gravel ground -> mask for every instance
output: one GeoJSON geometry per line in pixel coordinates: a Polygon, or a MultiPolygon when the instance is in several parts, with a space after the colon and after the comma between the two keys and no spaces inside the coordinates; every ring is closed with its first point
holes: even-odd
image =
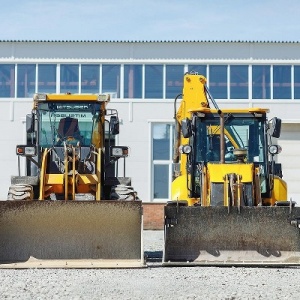
{"type": "MultiPolygon", "coordinates": [[[[90,269],[76,270],[72,269],[66,270],[61,269],[53,270],[34,269],[20,270],[0,270],[0,277],[1,281],[0,292],[1,299],[123,299],[300,299],[300,268],[248,268],[186,267],[176,268],[160,267],[157,261],[151,260],[147,269],[90,269]]],[[[163,231],[144,231],[144,250],[149,254],[155,257],[161,256],[163,241],[163,231]]]]}

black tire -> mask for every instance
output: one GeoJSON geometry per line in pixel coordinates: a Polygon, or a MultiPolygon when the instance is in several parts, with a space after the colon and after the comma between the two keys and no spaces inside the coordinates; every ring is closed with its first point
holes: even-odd
{"type": "Polygon", "coordinates": [[[31,185],[25,184],[16,184],[10,186],[8,191],[7,200],[11,201],[24,200],[33,200],[33,194],[34,196],[33,188],[31,185]]]}
{"type": "Polygon", "coordinates": [[[132,186],[128,186],[121,184],[112,187],[110,195],[110,199],[113,200],[133,201],[138,199],[137,194],[136,190],[135,192],[132,186]]]}

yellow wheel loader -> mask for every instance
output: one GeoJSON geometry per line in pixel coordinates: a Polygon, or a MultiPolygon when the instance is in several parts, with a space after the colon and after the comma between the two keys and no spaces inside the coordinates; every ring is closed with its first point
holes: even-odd
{"type": "Polygon", "coordinates": [[[300,208],[291,200],[287,200],[287,184],[282,178],[281,164],[275,162],[275,156],[282,150],[273,139],[280,137],[281,120],[277,118],[267,119],[268,109],[258,108],[234,109],[220,109],[208,90],[205,77],[192,72],[185,74],[184,79],[182,100],[177,110],[177,97],[175,103],[176,132],[174,154],[174,179],[172,183],[172,197],[165,207],[165,239],[163,257],[163,265],[248,265],[268,266],[277,265],[285,266],[300,265],[300,208]],[[211,102],[215,108],[210,107],[211,102]]]}
{"type": "Polygon", "coordinates": [[[34,94],[32,113],[26,116],[27,145],[17,145],[16,150],[19,166],[19,175],[11,177],[11,186],[9,187],[7,201],[0,201],[0,268],[120,268],[144,266],[144,256],[142,246],[142,206],[136,192],[131,185],[131,179],[125,176],[125,159],[128,155],[128,146],[115,146],[115,135],[119,133],[119,123],[118,114],[115,109],[108,109],[109,95],[88,94],[34,94]],[[124,160],[124,176],[118,176],[117,163],[124,160]],[[22,165],[25,169],[25,176],[21,174],[22,165]]]}

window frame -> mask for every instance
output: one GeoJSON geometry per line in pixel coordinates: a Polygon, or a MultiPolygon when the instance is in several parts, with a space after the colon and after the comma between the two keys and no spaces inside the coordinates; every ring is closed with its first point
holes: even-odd
{"type": "Polygon", "coordinates": [[[150,131],[150,137],[149,141],[150,145],[150,155],[149,159],[151,172],[150,179],[151,184],[150,191],[149,199],[154,202],[165,202],[169,200],[171,196],[171,185],[173,173],[173,152],[174,136],[174,132],[175,128],[174,121],[151,120],[149,121],[150,131]],[[169,147],[170,145],[169,154],[169,158],[160,160],[153,158],[153,148],[154,126],[156,125],[163,125],[170,126],[169,135],[169,147]],[[155,198],[155,180],[154,176],[155,176],[154,170],[155,166],[161,166],[164,165],[168,165],[168,170],[167,191],[168,197],[164,198],[155,198]]]}

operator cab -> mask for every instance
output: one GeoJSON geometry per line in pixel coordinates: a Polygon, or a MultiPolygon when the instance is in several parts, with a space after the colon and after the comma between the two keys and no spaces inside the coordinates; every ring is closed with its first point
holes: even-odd
{"type": "MultiPolygon", "coordinates": [[[[237,112],[233,113],[224,113],[224,163],[228,164],[233,163],[253,163],[255,167],[259,167],[261,179],[261,190],[264,194],[268,189],[267,169],[268,167],[268,154],[266,145],[268,144],[265,124],[266,118],[265,114],[256,115],[250,112],[237,112]]],[[[193,133],[190,138],[190,145],[194,150],[189,158],[192,168],[196,174],[201,165],[212,164],[221,164],[221,137],[220,114],[210,112],[200,115],[196,113],[192,117],[193,133]]]]}

